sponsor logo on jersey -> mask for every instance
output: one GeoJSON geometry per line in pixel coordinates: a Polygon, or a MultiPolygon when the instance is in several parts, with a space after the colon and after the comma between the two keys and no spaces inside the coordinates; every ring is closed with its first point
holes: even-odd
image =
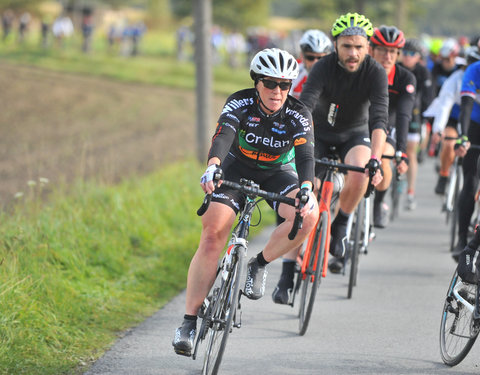
{"type": "Polygon", "coordinates": [[[291,142],[288,140],[277,140],[273,137],[267,138],[257,135],[253,133],[247,133],[245,137],[246,142],[250,144],[258,145],[259,144],[267,146],[274,148],[280,148],[288,146],[291,142]]]}
{"type": "Polygon", "coordinates": [[[256,150],[248,150],[240,146],[239,148],[243,155],[247,156],[249,158],[257,160],[258,159],[259,161],[272,162],[276,160],[281,156],[279,155],[272,155],[267,153],[255,151],[256,150]]]}
{"type": "Polygon", "coordinates": [[[308,141],[304,138],[299,138],[294,141],[294,146],[298,146],[306,143],[308,141]]]}
{"type": "Polygon", "coordinates": [[[406,91],[411,94],[413,94],[415,92],[415,88],[413,84],[408,84],[406,87],[406,91]]]}
{"type": "Polygon", "coordinates": [[[245,98],[243,99],[233,99],[226,103],[223,109],[222,114],[250,105],[254,105],[254,101],[253,98],[245,98]]]}
{"type": "Polygon", "coordinates": [[[240,122],[239,121],[238,117],[231,113],[227,113],[226,116],[228,118],[235,120],[236,122],[240,122]]]}
{"type": "Polygon", "coordinates": [[[281,130],[276,128],[272,128],[271,130],[276,133],[281,134],[286,134],[286,131],[285,130],[281,130]]]}
{"type": "Polygon", "coordinates": [[[304,126],[309,126],[310,124],[309,119],[305,117],[297,111],[289,108],[287,106],[286,110],[286,114],[289,115],[293,116],[296,119],[304,126]]]}
{"type": "Polygon", "coordinates": [[[249,116],[248,119],[249,121],[254,122],[256,122],[258,123],[262,120],[258,117],[249,116]]]}

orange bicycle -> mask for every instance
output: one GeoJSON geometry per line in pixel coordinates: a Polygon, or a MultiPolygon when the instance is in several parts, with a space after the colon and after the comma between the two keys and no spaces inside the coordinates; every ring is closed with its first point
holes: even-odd
{"type": "MultiPolygon", "coordinates": [[[[343,186],[343,175],[349,171],[365,173],[366,168],[340,163],[335,159],[331,158],[324,158],[322,159],[316,159],[316,163],[322,166],[325,170],[325,174],[321,179],[321,183],[318,196],[319,209],[320,215],[316,226],[309,236],[307,244],[297,258],[297,275],[292,295],[289,303],[293,308],[295,300],[297,294],[300,294],[299,311],[299,334],[304,335],[308,327],[314,304],[316,293],[320,284],[321,278],[326,276],[328,265],[328,255],[330,244],[331,209],[338,198],[340,191],[343,186]],[[337,181],[339,186],[335,187],[335,181],[337,181]]],[[[371,184],[372,173],[370,173],[369,187],[366,194],[370,195],[373,188],[371,184]]]]}

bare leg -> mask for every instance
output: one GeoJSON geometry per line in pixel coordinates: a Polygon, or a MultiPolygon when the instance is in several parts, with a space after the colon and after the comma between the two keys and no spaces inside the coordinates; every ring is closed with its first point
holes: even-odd
{"type": "Polygon", "coordinates": [[[227,241],[230,231],[235,219],[235,212],[229,207],[220,203],[212,202],[208,210],[202,217],[202,223],[203,227],[198,249],[191,261],[188,273],[186,296],[186,314],[192,315],[196,315],[200,306],[207,295],[214,281],[219,257],[227,241]]]}

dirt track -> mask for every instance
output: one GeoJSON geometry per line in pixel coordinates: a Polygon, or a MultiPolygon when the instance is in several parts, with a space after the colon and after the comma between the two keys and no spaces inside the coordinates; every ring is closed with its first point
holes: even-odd
{"type": "MultiPolygon", "coordinates": [[[[27,181],[43,177],[49,179],[51,185],[63,180],[70,181],[76,178],[97,178],[108,183],[119,181],[123,177],[150,172],[164,163],[188,155],[195,156],[195,122],[194,118],[195,98],[192,92],[145,85],[129,84],[77,75],[64,74],[28,67],[0,64],[2,71],[0,78],[1,95],[0,110],[0,207],[8,204],[16,193],[27,189],[27,181]]],[[[214,101],[214,119],[225,98],[217,97],[214,101]]]]}

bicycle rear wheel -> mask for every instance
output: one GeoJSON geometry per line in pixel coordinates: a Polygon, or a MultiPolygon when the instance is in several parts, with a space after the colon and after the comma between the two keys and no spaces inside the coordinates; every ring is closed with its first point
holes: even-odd
{"type": "Polygon", "coordinates": [[[466,356],[472,347],[478,335],[479,331],[478,323],[475,323],[473,319],[473,313],[462,303],[457,298],[453,292],[455,287],[459,288],[459,284],[463,284],[459,290],[459,295],[469,303],[475,307],[476,285],[462,283],[456,271],[449,286],[443,309],[440,330],[440,349],[442,358],[445,364],[452,366],[459,364],[466,356]]]}
{"type": "Polygon", "coordinates": [[[209,329],[207,333],[207,343],[202,374],[205,375],[214,375],[218,373],[229,335],[233,325],[233,320],[238,306],[241,275],[244,258],[242,254],[246,251],[242,246],[238,246],[235,256],[236,260],[232,261],[232,268],[225,278],[220,271],[220,276],[222,280],[221,285],[213,306],[209,329]]]}
{"type": "Polygon", "coordinates": [[[364,221],[365,201],[363,197],[362,200],[358,205],[355,214],[356,215],[353,226],[353,241],[351,241],[350,262],[350,271],[348,289],[347,297],[351,299],[353,292],[353,288],[356,286],[358,270],[358,266],[360,249],[362,245],[362,232],[364,221]]]}
{"type": "Polygon", "coordinates": [[[322,276],[322,267],[326,249],[326,240],[328,225],[328,213],[324,210],[321,214],[316,230],[315,237],[309,259],[303,261],[308,261],[308,266],[306,270],[300,287],[301,293],[299,307],[299,335],[304,335],[308,327],[309,322],[313,309],[315,298],[322,276]]]}

